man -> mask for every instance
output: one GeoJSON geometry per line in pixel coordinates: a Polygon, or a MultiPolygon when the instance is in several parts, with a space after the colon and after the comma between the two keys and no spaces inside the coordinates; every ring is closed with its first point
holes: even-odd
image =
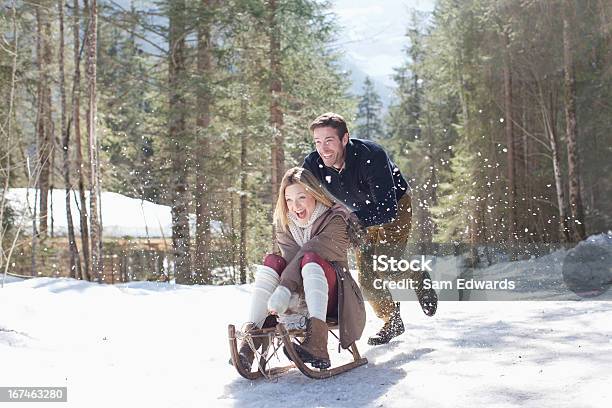
{"type": "MultiPolygon", "coordinates": [[[[353,216],[366,230],[356,251],[356,258],[360,285],[377,316],[385,322],[381,330],[367,340],[369,345],[384,344],[404,332],[404,326],[400,315],[399,304],[394,302],[388,289],[374,289],[374,279],[381,277],[380,273],[374,270],[373,257],[384,254],[399,260],[403,258],[411,226],[411,206],[410,187],[382,147],[371,141],[350,138],[346,122],[340,115],[333,113],[325,113],[314,120],[310,126],[313,136],[316,150],[306,157],[302,166],[311,171],[337,200],[343,203],[353,211],[353,216]]],[[[429,274],[425,272],[412,272],[410,277],[416,284],[417,297],[425,314],[432,317],[435,313],[437,304],[437,295],[433,289],[425,290],[423,286],[423,279],[430,279],[429,274]]]]}

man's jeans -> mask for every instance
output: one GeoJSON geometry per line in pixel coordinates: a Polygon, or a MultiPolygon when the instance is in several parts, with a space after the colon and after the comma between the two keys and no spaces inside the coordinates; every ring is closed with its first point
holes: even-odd
{"type": "Polygon", "coordinates": [[[393,222],[386,224],[367,228],[366,242],[355,252],[360,285],[362,290],[377,316],[385,322],[389,320],[395,310],[395,305],[388,289],[374,289],[374,279],[385,279],[387,272],[379,272],[374,270],[373,257],[383,255],[391,256],[398,260],[403,258],[411,228],[412,213],[410,196],[407,192],[398,202],[398,213],[393,222]]]}

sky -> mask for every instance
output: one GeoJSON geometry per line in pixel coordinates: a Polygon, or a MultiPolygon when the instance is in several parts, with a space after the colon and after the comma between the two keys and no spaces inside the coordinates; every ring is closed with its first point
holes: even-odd
{"type": "Polygon", "coordinates": [[[358,0],[334,0],[333,5],[333,10],[338,17],[338,22],[342,28],[338,43],[345,51],[348,62],[374,79],[380,86],[389,88],[394,85],[392,80],[393,68],[401,65],[403,58],[403,49],[406,44],[405,34],[409,19],[411,9],[429,12],[433,11],[435,0],[380,0],[376,1],[358,0]]]}

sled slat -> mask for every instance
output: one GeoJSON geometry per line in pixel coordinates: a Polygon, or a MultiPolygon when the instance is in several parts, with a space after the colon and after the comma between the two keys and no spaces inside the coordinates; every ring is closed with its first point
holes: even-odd
{"type": "MultiPolygon", "coordinates": [[[[249,331],[249,335],[252,337],[266,337],[271,334],[275,334],[277,331],[276,327],[271,327],[269,328],[261,329],[257,329],[249,331]]],[[[305,330],[301,329],[295,330],[288,330],[289,335],[293,337],[294,336],[301,337],[305,335],[305,330]]],[[[328,330],[335,330],[339,329],[338,323],[335,321],[327,321],[328,326],[328,330]]]]}

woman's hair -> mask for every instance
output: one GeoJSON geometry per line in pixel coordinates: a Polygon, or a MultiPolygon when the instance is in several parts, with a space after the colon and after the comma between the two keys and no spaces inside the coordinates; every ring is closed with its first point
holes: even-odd
{"type": "Polygon", "coordinates": [[[299,167],[295,167],[288,170],[283,177],[280,187],[277,201],[273,216],[276,227],[285,232],[288,224],[288,208],[285,199],[285,189],[289,186],[295,184],[299,184],[318,201],[328,207],[332,207],[335,203],[327,191],[316,177],[309,170],[299,167]]]}

